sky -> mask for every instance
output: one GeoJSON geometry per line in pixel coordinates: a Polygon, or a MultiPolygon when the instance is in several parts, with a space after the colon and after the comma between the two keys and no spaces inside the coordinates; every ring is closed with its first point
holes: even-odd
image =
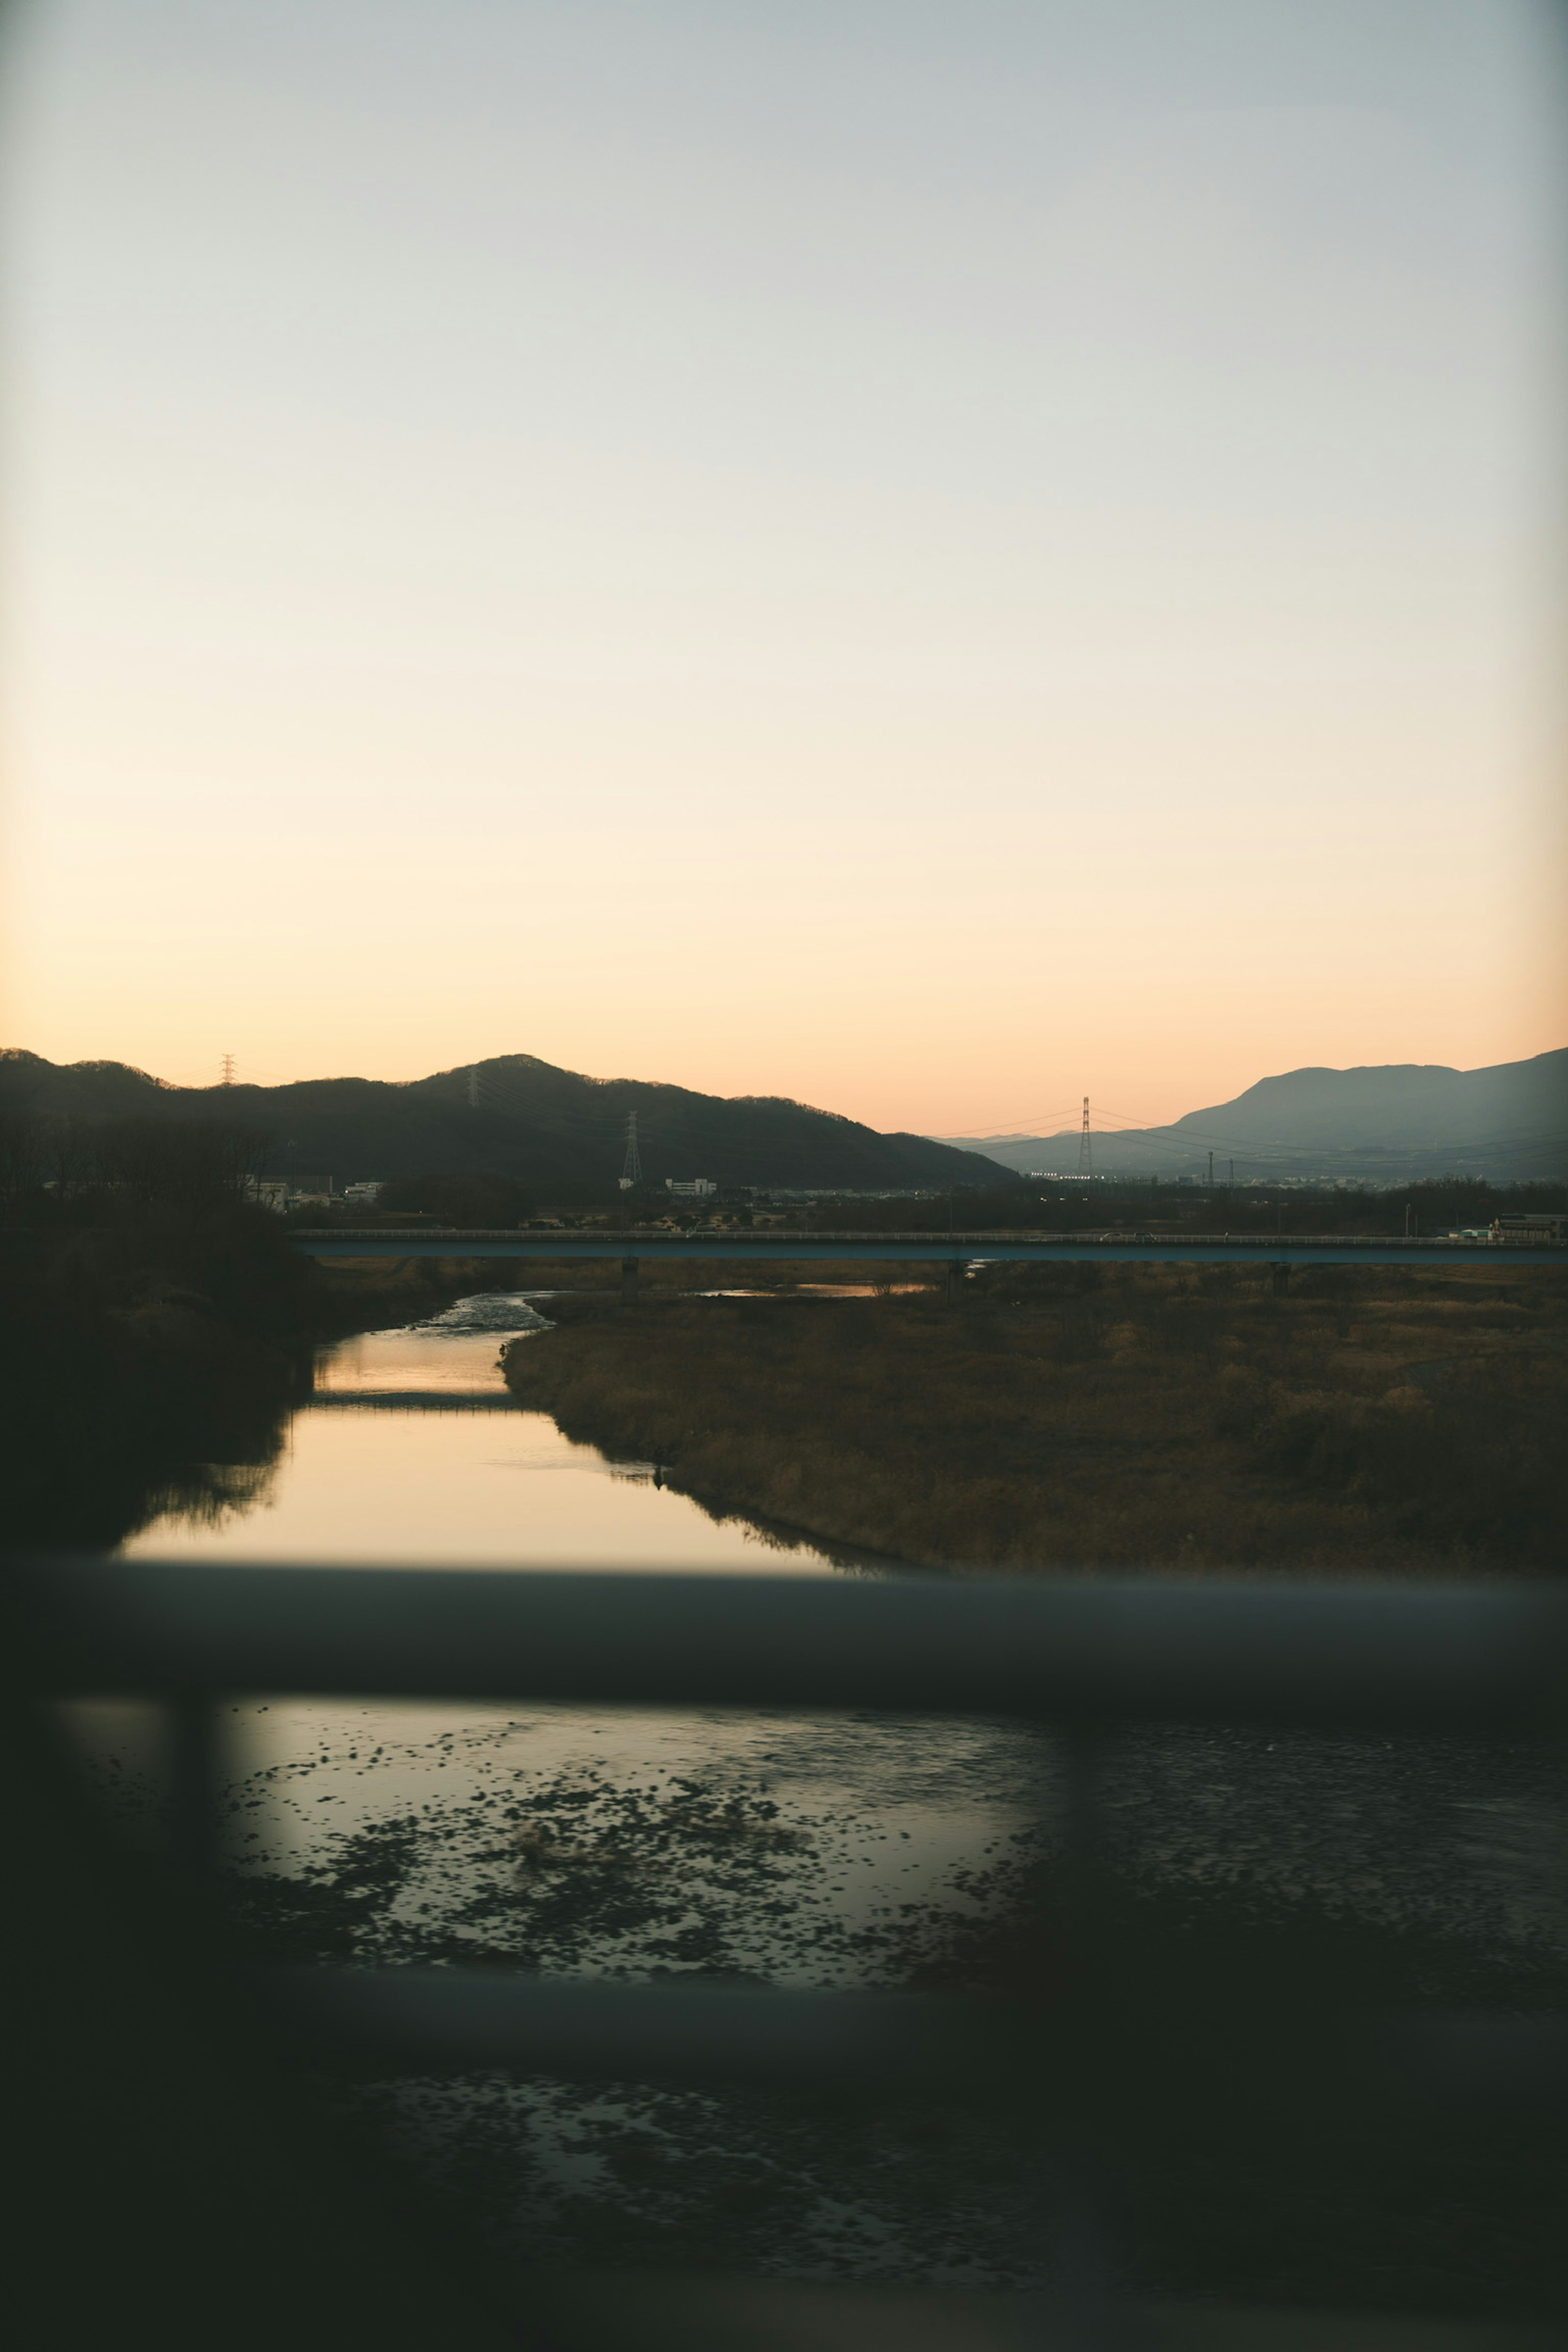
{"type": "Polygon", "coordinates": [[[1568,79],[1535,0],[34,0],[13,17],[0,100],[5,421],[5,1034],[53,1059],[114,1057],[185,1082],[359,1073],[398,1079],[514,1051],[581,1070],[805,1099],[884,1126],[949,1134],[1023,1130],[1085,1095],[1141,1123],[1173,1117],[1300,1064],[1506,1061],[1564,1044],[1563,718],[1553,664],[1564,599],[1563,165],[1568,79]]]}

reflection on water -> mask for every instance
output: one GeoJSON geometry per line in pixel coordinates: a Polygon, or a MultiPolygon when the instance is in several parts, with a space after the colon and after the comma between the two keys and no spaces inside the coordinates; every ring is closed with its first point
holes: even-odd
{"type": "MultiPolygon", "coordinates": [[[[242,1867],[295,1873],[348,1867],[347,1850],[389,1815],[425,1822],[403,1901],[418,1907],[434,1884],[471,1905],[505,1814],[542,1789],[649,1790],[699,1783],[731,1802],[766,1801],[811,1822],[812,1864],[791,1863],[791,1897],[743,1937],[747,1969],[798,1973],[805,1949],[819,1979],[858,1972],[844,1940],[882,1906],[927,1897],[995,1839],[1010,1837],[1026,1817],[1039,1766],[1031,1739],[1012,1726],[706,1712],[700,1715],[553,1706],[350,1706],[285,1700],[230,1709],[227,1727],[236,1793],[231,1858],[242,1867]]],[[[835,1574],[836,1562],[811,1544],[739,1520],[720,1521],[658,1482],[657,1465],[618,1462],[564,1437],[547,1415],[511,1405],[498,1364],[502,1341],[549,1324],[526,1296],[489,1294],[465,1300],[422,1327],[355,1336],[320,1351],[312,1395],[294,1414],[280,1457],[261,1489],[237,1489],[226,1510],[164,1512],[121,1548],[123,1556],[269,1561],[643,1569],[835,1574]]],[[[527,1907],[509,1881],[512,1934],[490,1922],[489,1941],[513,1942],[527,1907]]],[[[657,1964],[634,1938],[616,1943],[616,1966],[657,1964]]],[[[569,1965],[608,1965],[582,1934],[569,1965]]],[[[122,1710],[112,1718],[118,1752],[130,1758],[129,1725],[122,1710]]],[[[657,1905],[646,1923],[655,1940],[669,1925],[657,1905]]]]}
{"type": "Polygon", "coordinates": [[[661,1486],[655,1464],[610,1462],[597,1448],[566,1440],[548,1415],[513,1406],[498,1366],[502,1341],[548,1325],[522,1296],[490,1294],[462,1301],[425,1326],[356,1336],[320,1350],[312,1398],[293,1414],[281,1455],[259,1487],[244,1486],[197,1517],[178,1507],[159,1515],[121,1548],[126,1556],[458,1565],[604,1567],[831,1573],[833,1562],[804,1540],[795,1545],[740,1520],[718,1523],[692,1501],[661,1486]]]}
{"type": "Polygon", "coordinates": [[[694,1292],[692,1296],[701,1297],[772,1297],[785,1295],[799,1297],[831,1298],[864,1298],[879,1296],[900,1296],[929,1291],[933,1286],[919,1282],[889,1282],[883,1284],[795,1283],[765,1288],[728,1288],[694,1292]]]}

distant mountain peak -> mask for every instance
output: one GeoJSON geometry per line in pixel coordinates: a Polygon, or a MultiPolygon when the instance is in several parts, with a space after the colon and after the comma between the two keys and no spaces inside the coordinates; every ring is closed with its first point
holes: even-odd
{"type": "MultiPolygon", "coordinates": [[[[1210,1151],[1225,1174],[1234,1156],[1238,1173],[1321,1173],[1393,1182],[1419,1173],[1470,1172],[1504,1178],[1551,1177],[1568,1170],[1568,1047],[1518,1061],[1466,1071],[1444,1065],[1310,1066],[1259,1079],[1230,1101],[1189,1112],[1165,1127],[1092,1133],[1093,1165],[1099,1171],[1152,1174],[1205,1173],[1210,1151]]],[[[1047,1137],[991,1138],[981,1148],[1015,1169],[1054,1167],[1071,1174],[1078,1166],[1079,1130],[1070,1129],[1047,1137]]]]}

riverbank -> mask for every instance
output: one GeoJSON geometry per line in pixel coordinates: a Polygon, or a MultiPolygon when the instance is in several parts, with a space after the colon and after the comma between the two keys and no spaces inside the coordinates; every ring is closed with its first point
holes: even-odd
{"type": "Polygon", "coordinates": [[[660,1464],[669,1480],[718,1515],[741,1512],[904,1559],[953,1569],[1287,1569],[1299,1573],[1549,1571],[1555,1564],[1568,1483],[1556,1437],[1568,1400],[1568,1285],[1534,1270],[1315,1270],[1282,1298],[1256,1277],[1222,1270],[996,1267],[979,1276],[952,1309],[932,1293],[847,1299],[648,1297],[633,1311],[562,1301],[557,1330],[508,1349],[505,1376],[520,1402],[552,1412],[568,1435],[660,1464]]]}
{"type": "Polygon", "coordinates": [[[216,1202],[194,1210],[101,1197],[86,1216],[0,1232],[0,1419],[4,1430],[9,1544],[96,1549],[115,1545],[155,1514],[176,1507],[198,1517],[221,1512],[261,1481],[278,1454],[288,1412],[310,1389],[313,1349],[324,1339],[431,1316],[463,1295],[514,1281],[511,1270],[464,1260],[352,1261],[321,1267],[293,1252],[277,1218],[241,1201],[216,1202]]]}
{"type": "Polygon", "coordinates": [[[106,1196],[84,1213],[5,1232],[0,1270],[0,1402],[7,1458],[8,1541],[23,1545],[99,1547],[114,1543],[150,1511],[177,1499],[197,1510],[262,1466],[276,1450],[283,1413],[305,1378],[298,1348],[310,1285],[270,1218],[241,1202],[215,1202],[189,1211],[106,1196]]]}

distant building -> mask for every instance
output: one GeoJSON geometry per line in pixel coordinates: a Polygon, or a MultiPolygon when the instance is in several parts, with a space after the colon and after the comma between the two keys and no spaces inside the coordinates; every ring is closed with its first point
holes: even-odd
{"type": "Polygon", "coordinates": [[[383,1188],[382,1181],[354,1182],[346,1186],[342,1196],[346,1203],[367,1208],[376,1206],[383,1188]]]}
{"type": "Polygon", "coordinates": [[[1527,1213],[1501,1215],[1495,1219],[1490,1230],[1492,1239],[1507,1243],[1562,1242],[1568,1232],[1568,1216],[1562,1213],[1531,1212],[1527,1213]]]}
{"type": "Polygon", "coordinates": [[[285,1213],[289,1204],[289,1187],[282,1181],[259,1180],[253,1178],[247,1181],[246,1197],[255,1203],[280,1215],[285,1213]]]}
{"type": "Polygon", "coordinates": [[[716,1181],[699,1177],[689,1181],[679,1181],[667,1177],[664,1181],[666,1191],[676,1197],[707,1197],[717,1193],[719,1186],[716,1181]]]}
{"type": "Polygon", "coordinates": [[[944,1198],[946,1193],[929,1188],[873,1189],[840,1187],[822,1188],[792,1188],[774,1185],[756,1188],[736,1188],[734,1198],[775,1202],[791,1202],[822,1201],[842,1201],[851,1202],[862,1201],[921,1200],[944,1198]]]}

